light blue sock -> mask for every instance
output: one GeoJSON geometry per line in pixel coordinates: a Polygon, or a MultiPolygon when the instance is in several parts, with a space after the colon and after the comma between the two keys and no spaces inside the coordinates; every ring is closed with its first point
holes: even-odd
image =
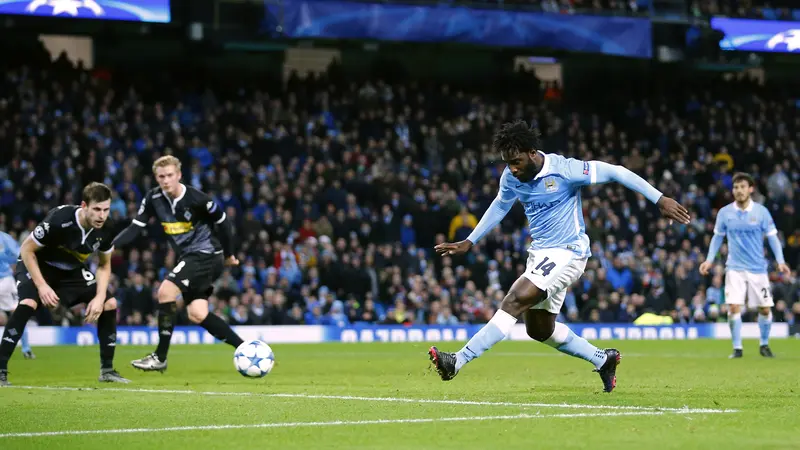
{"type": "Polygon", "coordinates": [[[769,342],[769,338],[773,317],[771,310],[768,315],[763,315],[759,314],[758,319],[758,324],[760,331],[760,346],[766,346],[769,342]]]}
{"type": "Polygon", "coordinates": [[[742,339],[741,334],[742,324],[741,313],[735,313],[733,314],[729,314],[728,320],[732,338],[733,346],[734,350],[740,350],[743,348],[742,343],[742,339]]]}
{"type": "Polygon", "coordinates": [[[556,322],[552,336],[544,342],[546,344],[568,355],[580,358],[593,364],[598,369],[606,362],[607,356],[604,350],[598,348],[582,337],[578,336],[563,323],[556,322]]]}
{"type": "Polygon", "coordinates": [[[32,352],[30,347],[28,338],[29,330],[26,328],[23,333],[22,337],[21,338],[21,348],[24,353],[32,352]]]}
{"type": "Polygon", "coordinates": [[[518,319],[502,310],[498,310],[490,321],[473,336],[462,349],[456,353],[456,371],[460,370],[466,363],[478,357],[497,343],[503,340],[508,334],[516,323],[518,319]]]}

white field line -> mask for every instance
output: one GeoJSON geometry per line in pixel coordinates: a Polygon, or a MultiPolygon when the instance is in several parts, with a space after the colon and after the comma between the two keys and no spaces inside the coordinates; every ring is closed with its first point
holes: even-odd
{"type": "Polygon", "coordinates": [[[100,392],[104,391],[119,392],[166,394],[217,396],[255,397],[289,398],[376,402],[428,404],[438,404],[484,406],[518,407],[554,408],[600,410],[618,410],[664,412],[681,413],[734,413],[739,411],[737,410],[698,408],[690,408],[686,406],[682,408],[646,406],[573,404],[563,403],[559,404],[483,401],[402,398],[390,397],[376,397],[282,393],[225,392],[220,392],[185,390],[156,389],[118,388],[91,388],[48,386],[10,386],[6,388],[35,390],[70,391],[100,392]]]}
{"type": "Polygon", "coordinates": [[[637,411],[633,412],[583,413],[545,415],[541,414],[526,414],[491,416],[455,417],[403,419],[391,419],[352,421],[306,422],[246,424],[165,427],[159,428],[138,428],[56,431],[36,432],[0,433],[0,439],[7,438],[24,438],[62,436],[140,433],[179,431],[214,430],[256,429],[265,428],[287,428],[341,426],[399,424],[408,424],[450,422],[484,421],[497,420],[517,420],[555,418],[581,418],[604,417],[633,416],[660,416],[668,413],[658,411],[637,411]]]}

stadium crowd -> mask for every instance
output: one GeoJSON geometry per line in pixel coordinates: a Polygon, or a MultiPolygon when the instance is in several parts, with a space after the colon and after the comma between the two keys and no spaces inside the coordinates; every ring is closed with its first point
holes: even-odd
{"type": "MultiPolygon", "coordinates": [[[[776,303],[775,320],[793,323],[800,314],[800,228],[797,217],[800,174],[800,101],[747,80],[716,82],[662,101],[655,98],[621,101],[591,112],[571,108],[557,83],[538,83],[530,73],[518,73],[505,84],[507,94],[490,93],[494,82],[471,92],[437,84],[353,80],[344,76],[335,64],[326,75],[301,79],[293,75],[284,87],[192,90],[177,84],[143,86],[118,75],[76,69],[61,61],[48,68],[17,67],[6,70],[0,88],[0,180],[0,228],[22,241],[51,207],[79,203],[80,187],[91,181],[103,181],[115,190],[111,216],[120,230],[131,221],[145,192],[155,186],[150,167],[154,159],[169,152],[184,161],[183,182],[212,194],[236,223],[241,266],[225,271],[210,302],[213,312],[233,324],[484,323],[491,318],[505,291],[524,268],[528,238],[523,210],[517,204],[503,223],[463,258],[437,257],[431,249],[436,243],[464,239],[495,196],[502,163],[489,149],[493,129],[505,120],[523,118],[543,130],[545,151],[625,165],[689,208],[694,218],[690,226],[669,225],[644,198],[616,184],[584,188],[583,208],[593,253],[583,278],[568,293],[561,320],[576,322],[631,322],[647,311],[671,317],[677,324],[726,320],[722,287],[725,245],[711,277],[700,277],[697,267],[705,258],[717,209],[730,202],[733,171],[747,171],[757,178],[756,200],[767,205],[776,221],[793,276],[771,275],[776,303]]],[[[158,283],[177,261],[160,232],[144,233],[135,247],[114,252],[112,290],[120,303],[120,324],[153,324],[158,283]]],[[[40,324],[79,324],[82,311],[39,309],[40,324]]]]}

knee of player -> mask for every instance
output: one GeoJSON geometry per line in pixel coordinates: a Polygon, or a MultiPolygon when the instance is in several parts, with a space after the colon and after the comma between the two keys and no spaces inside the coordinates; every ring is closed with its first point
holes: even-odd
{"type": "Polygon", "coordinates": [[[553,332],[552,327],[526,326],[526,332],[530,338],[539,342],[543,342],[549,339],[553,332]]]}
{"type": "Polygon", "coordinates": [[[111,298],[106,301],[104,305],[104,309],[105,311],[109,311],[116,310],[117,308],[117,302],[115,298],[111,298]]]}
{"type": "Polygon", "coordinates": [[[205,320],[209,313],[207,307],[205,308],[194,307],[194,303],[187,308],[187,315],[190,321],[195,324],[200,324],[205,320]]]}
{"type": "Polygon", "coordinates": [[[35,300],[31,299],[24,299],[20,301],[20,304],[26,305],[35,310],[38,308],[38,304],[35,300]]]}
{"type": "Polygon", "coordinates": [[[161,283],[158,290],[157,297],[159,303],[166,303],[175,302],[180,291],[173,283],[165,281],[161,283]]]}

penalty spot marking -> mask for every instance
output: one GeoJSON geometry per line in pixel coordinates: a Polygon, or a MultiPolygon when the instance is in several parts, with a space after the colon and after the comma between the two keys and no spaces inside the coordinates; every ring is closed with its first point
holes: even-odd
{"type": "Polygon", "coordinates": [[[483,401],[402,398],[390,397],[377,397],[326,395],[287,393],[220,392],[185,390],[121,388],[90,388],[51,386],[9,386],[8,388],[35,390],[96,392],[108,391],[113,392],[122,392],[164,394],[213,396],[258,397],[314,399],[374,402],[459,405],[513,407],[554,408],[600,410],[640,411],[682,413],[690,414],[695,413],[737,413],[736,409],[682,408],[655,407],[622,405],[606,405],[531,403],[483,401]]]}
{"type": "Polygon", "coordinates": [[[631,416],[658,416],[670,413],[659,411],[629,411],[624,412],[557,414],[548,415],[538,414],[526,414],[491,416],[457,417],[371,420],[357,421],[301,422],[251,424],[247,425],[221,425],[185,426],[154,428],[139,428],[55,431],[38,432],[0,433],[0,439],[9,438],[26,438],[64,436],[118,434],[187,431],[203,430],[207,431],[220,430],[253,429],[314,427],[347,426],[395,424],[412,424],[446,422],[490,421],[495,420],[519,420],[557,418],[581,418],[631,416]]]}

